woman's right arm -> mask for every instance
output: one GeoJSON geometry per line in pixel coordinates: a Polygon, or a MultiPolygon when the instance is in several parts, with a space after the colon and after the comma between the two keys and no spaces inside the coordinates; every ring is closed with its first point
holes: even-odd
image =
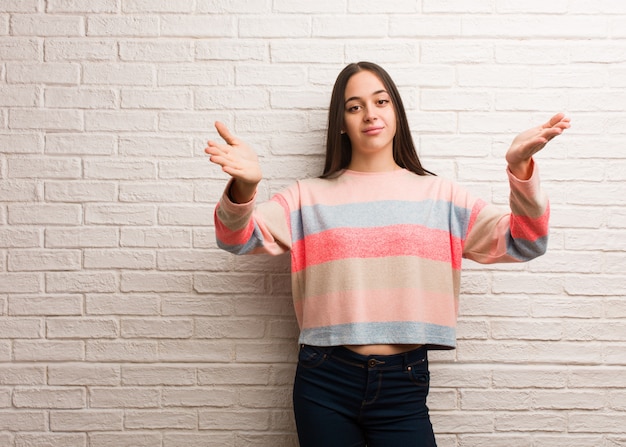
{"type": "Polygon", "coordinates": [[[210,155],[210,161],[220,166],[224,172],[230,175],[233,180],[230,185],[229,196],[234,203],[246,203],[252,200],[256,192],[257,186],[263,177],[257,155],[253,149],[245,143],[232,135],[226,126],[220,122],[216,122],[215,126],[219,134],[224,140],[226,144],[221,144],[214,141],[208,141],[208,145],[205,149],[205,152],[210,155]]]}
{"type": "Polygon", "coordinates": [[[235,254],[252,254],[257,253],[280,254],[290,249],[291,238],[288,206],[282,197],[278,195],[271,200],[256,207],[254,200],[258,184],[262,178],[258,157],[252,148],[231,134],[224,124],[218,122],[214,125],[221,137],[225,140],[225,144],[209,141],[205,151],[210,157],[210,161],[220,166],[224,172],[231,176],[225,192],[217,205],[214,216],[217,242],[219,247],[235,254]]]}

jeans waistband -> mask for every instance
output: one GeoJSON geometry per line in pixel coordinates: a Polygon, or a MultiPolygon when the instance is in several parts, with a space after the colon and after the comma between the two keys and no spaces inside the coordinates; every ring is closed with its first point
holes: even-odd
{"type": "Polygon", "coordinates": [[[317,349],[323,350],[326,355],[344,363],[367,369],[384,369],[399,368],[405,369],[415,365],[427,363],[427,350],[424,346],[407,352],[391,355],[371,355],[367,356],[359,354],[343,346],[337,346],[333,347],[317,347],[317,349]]]}

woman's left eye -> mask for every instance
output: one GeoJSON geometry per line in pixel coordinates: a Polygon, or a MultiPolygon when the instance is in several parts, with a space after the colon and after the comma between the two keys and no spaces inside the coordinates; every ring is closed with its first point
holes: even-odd
{"type": "Polygon", "coordinates": [[[380,99],[379,101],[378,99],[378,104],[381,105],[382,105],[386,104],[390,102],[388,99],[380,99]]]}

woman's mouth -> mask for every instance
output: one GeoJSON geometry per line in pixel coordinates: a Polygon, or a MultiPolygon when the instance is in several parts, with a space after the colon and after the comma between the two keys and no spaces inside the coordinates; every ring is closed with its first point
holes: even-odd
{"type": "Polygon", "coordinates": [[[377,135],[383,131],[384,129],[384,127],[369,127],[363,131],[364,134],[372,136],[377,135]]]}

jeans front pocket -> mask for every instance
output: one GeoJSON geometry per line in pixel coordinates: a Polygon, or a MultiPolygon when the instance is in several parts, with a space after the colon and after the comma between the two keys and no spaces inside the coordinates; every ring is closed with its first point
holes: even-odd
{"type": "Polygon", "coordinates": [[[313,346],[309,345],[301,345],[298,358],[298,363],[300,367],[307,368],[314,368],[319,366],[328,358],[328,354],[329,348],[313,346]]]}

